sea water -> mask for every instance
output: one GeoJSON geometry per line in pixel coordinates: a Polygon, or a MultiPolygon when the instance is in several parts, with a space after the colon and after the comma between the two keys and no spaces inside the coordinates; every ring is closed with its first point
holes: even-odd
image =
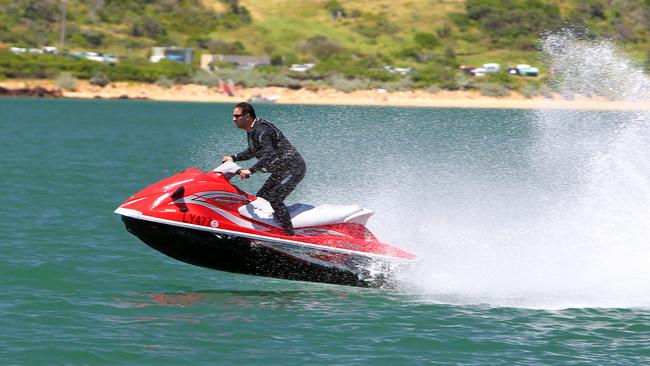
{"type": "MultiPolygon", "coordinates": [[[[380,239],[419,255],[418,265],[400,276],[395,290],[374,290],[278,280],[218,272],[181,263],[151,249],[129,234],[113,211],[126,198],[143,187],[190,166],[211,170],[225,156],[245,148],[245,135],[230,122],[233,104],[170,103],[135,101],[0,99],[1,243],[3,263],[0,267],[0,363],[9,365],[72,364],[308,364],[409,364],[645,364],[650,362],[650,231],[649,134],[647,113],[550,110],[501,110],[376,107],[258,105],[258,114],[276,123],[306,158],[309,173],[288,202],[357,203],[376,211],[368,226],[380,239]]],[[[631,65],[608,43],[590,44],[564,37],[546,44],[576,51],[574,63],[596,47],[620,64],[631,65]]],[[[643,85],[646,76],[611,72],[610,88],[643,85]]],[[[265,179],[261,173],[237,185],[254,193],[265,179]]],[[[572,78],[559,79],[558,88],[570,94],[572,78]]]]}

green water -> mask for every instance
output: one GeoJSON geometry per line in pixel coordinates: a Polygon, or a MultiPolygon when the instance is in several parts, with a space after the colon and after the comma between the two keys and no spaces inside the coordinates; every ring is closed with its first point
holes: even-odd
{"type": "MultiPolygon", "coordinates": [[[[232,365],[277,365],[294,364],[377,365],[650,364],[650,321],[647,261],[649,244],[636,223],[648,218],[630,202],[626,212],[635,216],[617,221],[620,257],[609,255],[610,239],[584,240],[595,226],[578,219],[547,235],[549,211],[582,205],[594,190],[581,190],[581,181],[591,181],[571,159],[568,167],[543,157],[564,148],[540,138],[550,134],[539,121],[580,116],[517,111],[295,106],[259,106],[258,114],[273,120],[291,139],[308,161],[309,174],[289,201],[360,203],[377,211],[369,226],[380,239],[419,254],[423,268],[405,275],[396,291],[372,290],[284,281],[224,273],[183,264],[154,251],[126,232],[113,210],[132,193],[166,176],[192,165],[206,170],[217,165],[221,156],[239,151],[245,144],[245,136],[230,123],[231,104],[156,103],[152,102],[0,99],[0,157],[2,197],[0,239],[3,261],[0,272],[0,363],[8,365],[81,364],[232,365]],[[567,175],[573,175],[576,181],[566,190],[567,175]],[[611,258],[603,268],[596,259],[611,258]]],[[[264,180],[260,175],[240,185],[253,193],[264,180]]],[[[636,164],[637,176],[648,177],[644,167],[636,164]]],[[[601,120],[629,118],[619,114],[608,114],[601,120]]],[[[641,192],[633,202],[649,200],[641,192]]],[[[576,146],[570,138],[563,145],[576,146]]]]}

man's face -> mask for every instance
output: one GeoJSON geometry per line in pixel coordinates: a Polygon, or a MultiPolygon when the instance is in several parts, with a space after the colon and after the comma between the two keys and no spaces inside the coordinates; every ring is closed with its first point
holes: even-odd
{"type": "Polygon", "coordinates": [[[245,129],[250,126],[250,122],[251,116],[248,114],[242,114],[242,112],[239,108],[235,108],[233,112],[233,121],[237,127],[241,129],[245,129]]]}

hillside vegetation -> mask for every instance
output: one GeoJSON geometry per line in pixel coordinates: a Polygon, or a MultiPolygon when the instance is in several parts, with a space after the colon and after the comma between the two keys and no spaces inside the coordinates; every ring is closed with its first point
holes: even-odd
{"type": "MultiPolygon", "coordinates": [[[[246,86],[275,85],[297,87],[333,86],[343,90],[372,87],[386,87],[390,89],[426,88],[477,88],[486,83],[498,84],[510,90],[539,85],[539,78],[515,78],[502,73],[478,80],[466,77],[459,69],[460,64],[478,66],[490,62],[500,63],[503,67],[523,63],[538,65],[537,42],[541,33],[568,26],[578,29],[587,37],[604,36],[615,39],[632,58],[639,62],[646,62],[650,36],[650,0],[409,0],[405,1],[281,0],[67,0],[65,47],[67,51],[84,50],[116,54],[122,61],[112,66],[89,61],[44,55],[14,55],[0,50],[0,77],[53,77],[62,72],[68,72],[80,78],[91,78],[100,74],[111,80],[157,81],[162,77],[180,82],[215,83],[218,78],[228,78],[246,86]],[[202,53],[270,55],[275,66],[243,72],[230,69],[225,65],[214,75],[205,75],[198,71],[198,65],[149,64],[147,60],[152,46],[194,47],[197,56],[202,53]],[[302,74],[288,72],[287,65],[306,62],[318,64],[310,72],[302,74]],[[385,65],[414,68],[409,75],[392,74],[383,69],[385,65]]],[[[64,0],[0,0],[0,45],[23,47],[60,46],[64,0]]]]}

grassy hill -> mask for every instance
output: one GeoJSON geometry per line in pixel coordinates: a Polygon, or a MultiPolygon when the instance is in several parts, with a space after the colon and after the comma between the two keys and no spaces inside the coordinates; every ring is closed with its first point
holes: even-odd
{"type": "MultiPolygon", "coordinates": [[[[89,50],[115,54],[143,69],[152,46],[171,46],[192,47],[199,53],[271,55],[277,67],[263,72],[298,77],[287,73],[283,68],[292,63],[313,62],[319,65],[307,78],[322,80],[336,76],[396,83],[398,78],[382,71],[382,66],[412,67],[417,71],[408,77],[414,86],[439,85],[443,87],[457,87],[458,65],[463,64],[476,66],[489,62],[498,62],[504,66],[522,63],[538,64],[536,44],[540,32],[569,25],[582,27],[586,37],[603,35],[616,39],[630,56],[641,63],[646,61],[650,35],[650,1],[642,0],[381,0],[366,1],[357,0],[146,0],[66,0],[66,51],[89,50]]],[[[63,0],[0,0],[0,44],[25,47],[60,46],[63,0]]],[[[193,70],[176,70],[173,78],[189,77],[193,70]]],[[[116,74],[114,70],[95,66],[100,72],[116,74]]],[[[148,80],[166,73],[150,73],[148,80]]],[[[95,71],[91,70],[77,75],[85,77],[95,71]]],[[[509,88],[519,82],[508,82],[509,88]]]]}

